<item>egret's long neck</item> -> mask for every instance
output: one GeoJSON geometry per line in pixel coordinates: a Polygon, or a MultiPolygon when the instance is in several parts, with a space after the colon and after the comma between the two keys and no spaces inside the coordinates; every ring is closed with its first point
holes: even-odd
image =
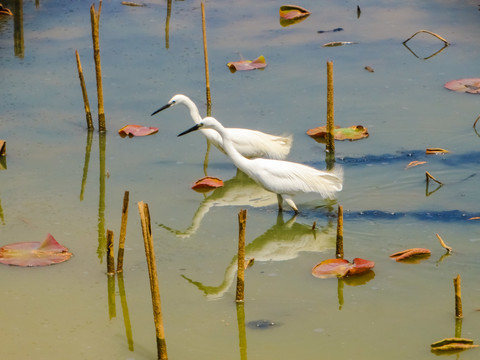
{"type": "Polygon", "coordinates": [[[191,116],[195,123],[197,123],[197,124],[202,121],[202,118],[197,107],[194,102],[187,97],[186,96],[183,100],[182,104],[186,106],[189,109],[190,113],[191,116]]]}
{"type": "Polygon", "coordinates": [[[228,131],[224,127],[220,125],[214,129],[221,135],[223,142],[223,148],[225,152],[231,159],[235,166],[245,172],[249,173],[248,169],[249,167],[250,160],[246,158],[242,155],[240,153],[235,147],[228,131]]]}

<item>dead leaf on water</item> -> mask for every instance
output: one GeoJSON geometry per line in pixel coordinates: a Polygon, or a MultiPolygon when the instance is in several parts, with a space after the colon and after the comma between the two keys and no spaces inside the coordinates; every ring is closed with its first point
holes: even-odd
{"type": "Polygon", "coordinates": [[[460,338],[455,337],[453,338],[446,338],[438,341],[431,344],[431,351],[452,351],[465,350],[475,348],[479,346],[474,344],[472,339],[460,338]]]}
{"type": "Polygon", "coordinates": [[[465,79],[461,79],[453,80],[448,82],[444,85],[447,89],[458,92],[462,92],[472,94],[480,94],[480,78],[467,78],[465,79]]]}
{"type": "Polygon", "coordinates": [[[331,42],[323,44],[322,47],[334,47],[346,45],[358,44],[357,42],[343,41],[334,41],[336,42],[331,42]]]}
{"type": "Polygon", "coordinates": [[[123,127],[118,131],[118,132],[121,137],[125,137],[127,136],[131,137],[138,136],[145,136],[153,134],[158,132],[159,129],[155,127],[147,127],[139,125],[127,125],[123,127]]]}
{"type": "Polygon", "coordinates": [[[203,178],[196,181],[192,187],[192,189],[198,192],[208,192],[216,188],[221,187],[225,184],[223,182],[221,179],[207,176],[203,178]]]}
{"type": "Polygon", "coordinates": [[[450,151],[440,148],[427,148],[426,150],[426,154],[431,155],[449,153],[450,151]]]}
{"type": "Polygon", "coordinates": [[[422,165],[428,163],[425,161],[413,161],[411,162],[407,165],[405,169],[407,169],[417,166],[422,165]]]}
{"type": "MultiPolygon", "coordinates": [[[[340,128],[339,126],[335,126],[334,132],[334,136],[335,140],[358,140],[369,136],[368,129],[361,125],[356,125],[346,128],[340,128]]],[[[327,134],[326,125],[307,130],[307,135],[313,138],[325,139],[327,134]]]]}
{"type": "Polygon", "coordinates": [[[293,24],[298,23],[306,19],[310,15],[310,11],[302,7],[295,5],[284,5],[279,8],[280,21],[280,25],[285,27],[293,24]]]}
{"type": "Polygon", "coordinates": [[[262,69],[266,67],[267,65],[263,54],[256,59],[254,60],[243,60],[232,62],[227,63],[227,65],[232,73],[236,71],[244,71],[249,70],[262,69]]]}
{"type": "Polygon", "coordinates": [[[423,248],[413,248],[409,249],[397,252],[390,255],[390,258],[395,259],[397,262],[409,259],[416,258],[417,260],[420,258],[422,259],[430,256],[431,252],[429,249],[423,248]]]}
{"type": "Polygon", "coordinates": [[[343,277],[353,275],[357,275],[365,272],[373,268],[375,264],[373,261],[371,261],[359,258],[355,258],[352,263],[344,259],[328,259],[323,261],[315,266],[312,270],[312,275],[319,278],[343,277]]]}

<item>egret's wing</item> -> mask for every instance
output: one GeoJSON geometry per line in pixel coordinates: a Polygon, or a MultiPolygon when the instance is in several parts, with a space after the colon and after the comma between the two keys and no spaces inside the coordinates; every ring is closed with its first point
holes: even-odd
{"type": "Polygon", "coordinates": [[[255,158],[284,159],[290,151],[292,143],[292,136],[279,136],[268,134],[255,130],[235,128],[228,128],[227,130],[236,149],[244,156],[248,158],[255,158]]]}

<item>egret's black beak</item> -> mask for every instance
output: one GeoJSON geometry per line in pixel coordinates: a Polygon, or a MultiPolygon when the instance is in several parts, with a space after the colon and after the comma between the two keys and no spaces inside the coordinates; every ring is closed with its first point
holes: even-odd
{"type": "Polygon", "coordinates": [[[169,103],[163,106],[159,109],[153,112],[151,115],[152,116],[163,110],[168,108],[172,106],[175,103],[169,103]]]}
{"type": "Polygon", "coordinates": [[[199,123],[187,130],[186,130],[178,135],[176,136],[178,137],[182,136],[194,131],[198,130],[203,124],[201,123],[199,123]]]}

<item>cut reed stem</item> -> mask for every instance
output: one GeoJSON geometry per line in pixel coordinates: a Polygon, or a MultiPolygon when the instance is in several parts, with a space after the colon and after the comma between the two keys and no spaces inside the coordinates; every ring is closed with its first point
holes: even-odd
{"type": "Polygon", "coordinates": [[[335,150],[334,137],[334,90],[333,67],[333,62],[328,60],[327,65],[327,123],[326,128],[327,132],[326,139],[326,151],[333,154],[335,150]]]}
{"type": "Polygon", "coordinates": [[[138,203],[138,207],[140,215],[146,256],[149,273],[150,284],[152,300],[153,313],[156,332],[157,348],[158,359],[164,360],[168,359],[166,345],[162,314],[158,280],[153,242],[148,204],[146,204],[142,201],[138,203]]]}
{"type": "Polygon", "coordinates": [[[107,259],[107,275],[111,276],[115,274],[115,268],[114,261],[115,263],[114,252],[114,235],[113,231],[107,229],[107,243],[106,241],[107,247],[106,255],[107,259]]]}
{"type": "Polygon", "coordinates": [[[343,242],[343,207],[339,205],[338,208],[337,226],[336,243],[336,258],[338,258],[343,259],[344,255],[343,242]]]}
{"type": "Polygon", "coordinates": [[[461,278],[459,274],[457,274],[456,278],[453,279],[454,284],[455,296],[455,315],[457,319],[463,318],[462,302],[461,295],[461,278]]]}
{"type": "Polygon", "coordinates": [[[415,36],[420,33],[426,33],[431,35],[435,37],[444,42],[445,45],[450,45],[450,43],[445,39],[437,34],[427,30],[419,30],[410,37],[403,42],[403,45],[415,36]]]}
{"type": "Polygon", "coordinates": [[[447,253],[451,253],[453,250],[453,248],[447,245],[446,244],[443,240],[441,236],[437,233],[436,232],[436,236],[440,243],[442,247],[446,249],[449,252],[447,253]]]}
{"type": "Polygon", "coordinates": [[[119,248],[117,258],[117,272],[122,272],[123,270],[124,251],[126,235],[127,224],[128,216],[129,192],[130,191],[125,191],[124,195],[122,211],[121,224],[119,243],[119,248]]]}
{"type": "Polygon", "coordinates": [[[87,126],[88,130],[93,130],[94,128],[90,108],[87,91],[86,89],[84,77],[80,59],[78,51],[76,50],[75,52],[76,56],[77,66],[82,93],[83,97],[85,113],[86,113],[86,118],[87,126]]]}
{"type": "Polygon", "coordinates": [[[202,0],[201,7],[202,24],[203,38],[204,55],[205,65],[206,91],[207,111],[207,116],[211,116],[211,102],[210,85],[209,70],[208,61],[207,38],[206,32],[205,13],[205,8],[204,3],[202,0]]]}
{"type": "Polygon", "coordinates": [[[240,210],[239,215],[238,213],[239,231],[238,253],[237,260],[237,275],[236,298],[236,302],[244,302],[244,294],[245,264],[245,240],[246,218],[247,210],[240,210]]]}
{"type": "Polygon", "coordinates": [[[440,181],[438,180],[427,171],[426,172],[426,180],[428,184],[429,180],[432,180],[441,185],[445,185],[440,181]]]}
{"type": "Polygon", "coordinates": [[[98,114],[99,132],[105,132],[106,130],[103,97],[102,77],[101,72],[100,50],[99,41],[99,24],[100,16],[102,5],[102,1],[99,2],[98,12],[96,13],[94,4],[92,4],[90,9],[92,33],[94,58],[96,75],[97,92],[98,106],[98,114]]]}

